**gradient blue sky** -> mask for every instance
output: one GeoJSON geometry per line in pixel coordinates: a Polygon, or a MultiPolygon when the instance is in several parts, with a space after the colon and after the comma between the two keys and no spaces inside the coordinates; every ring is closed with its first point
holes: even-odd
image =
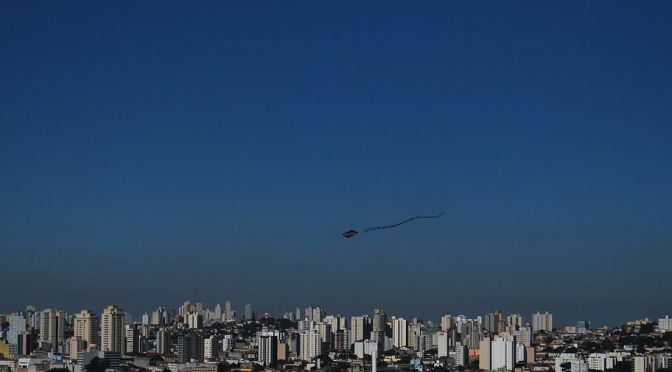
{"type": "Polygon", "coordinates": [[[116,303],[138,315],[160,305],[172,307],[194,295],[211,306],[229,297],[238,308],[250,300],[260,312],[282,313],[297,306],[320,305],[330,311],[361,314],[379,306],[388,312],[437,320],[442,313],[477,315],[496,308],[508,312],[552,311],[561,325],[585,318],[599,324],[672,314],[671,282],[672,202],[672,45],[671,2],[345,2],[0,2],[0,258],[3,281],[1,313],[32,303],[75,311],[116,303]],[[442,219],[413,222],[400,228],[343,239],[340,232],[446,210],[442,219]]]}

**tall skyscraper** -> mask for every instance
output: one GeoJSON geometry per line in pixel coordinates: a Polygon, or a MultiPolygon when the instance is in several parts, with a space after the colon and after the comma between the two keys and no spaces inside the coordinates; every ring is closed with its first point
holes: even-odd
{"type": "Polygon", "coordinates": [[[491,369],[496,370],[502,370],[513,371],[516,363],[516,343],[514,337],[505,337],[507,338],[496,336],[491,342],[491,369]]]}
{"type": "Polygon", "coordinates": [[[407,321],[403,318],[398,318],[394,317],[392,321],[392,334],[393,346],[397,348],[405,347],[408,345],[407,330],[407,321]]]}
{"type": "Polygon", "coordinates": [[[114,352],[123,353],[125,344],[125,333],[126,315],[122,309],[113,305],[111,305],[104,309],[101,318],[100,326],[101,344],[100,349],[104,352],[114,352]]]}
{"type": "Polygon", "coordinates": [[[225,314],[225,321],[229,321],[233,320],[232,311],[231,301],[230,300],[226,300],[225,303],[224,316],[225,314]]]}
{"type": "Polygon", "coordinates": [[[442,331],[446,331],[452,329],[455,325],[453,316],[450,314],[445,314],[441,319],[441,329],[442,331]]]}
{"type": "Polygon", "coordinates": [[[141,333],[138,327],[138,324],[125,324],[125,354],[136,354],[144,351],[144,338],[141,333]]]}
{"type": "Polygon", "coordinates": [[[216,322],[221,322],[222,320],[222,308],[220,304],[219,303],[215,305],[214,316],[216,322]]]}
{"type": "Polygon", "coordinates": [[[386,316],[385,312],[381,309],[375,309],[374,312],[373,322],[372,326],[371,339],[378,343],[378,350],[385,350],[385,340],[386,320],[386,316]]]}
{"type": "Polygon", "coordinates": [[[74,336],[86,342],[88,347],[95,345],[95,347],[99,347],[99,329],[100,331],[99,319],[96,314],[88,310],[82,310],[74,316],[73,324],[74,336]]]}
{"type": "Polygon", "coordinates": [[[17,314],[12,314],[7,317],[7,321],[9,322],[9,328],[7,332],[7,339],[9,346],[9,355],[5,357],[11,357],[13,358],[19,355],[19,335],[26,330],[26,320],[23,315],[17,314]]]}
{"type": "Polygon", "coordinates": [[[487,337],[480,341],[479,352],[479,369],[482,370],[488,371],[492,369],[491,358],[491,339],[487,337]]]}
{"type": "Polygon", "coordinates": [[[550,332],[553,330],[552,314],[546,311],[543,315],[539,312],[533,314],[532,321],[533,319],[532,330],[535,332],[543,331],[550,332]]]}
{"type": "Polygon", "coordinates": [[[277,363],[278,357],[278,337],[274,335],[268,334],[270,335],[263,335],[259,337],[258,354],[257,359],[261,365],[268,367],[277,363]]]}
{"type": "Polygon", "coordinates": [[[185,332],[178,335],[178,344],[177,351],[178,361],[181,363],[185,363],[194,360],[202,360],[204,356],[204,340],[202,335],[198,333],[189,331],[191,332],[185,332]]]}
{"type": "Polygon", "coordinates": [[[65,314],[63,310],[51,309],[45,309],[40,314],[40,340],[51,343],[51,350],[55,352],[61,351],[64,340],[65,318],[65,314]]]}
{"type": "Polygon", "coordinates": [[[161,328],[157,331],[156,336],[156,347],[157,353],[161,354],[165,354],[169,352],[170,350],[170,339],[168,334],[165,329],[166,328],[161,328]]]}
{"type": "Polygon", "coordinates": [[[300,333],[300,359],[306,361],[311,361],[317,356],[321,354],[321,343],[322,341],[319,332],[316,330],[308,330],[300,333]]]}
{"type": "Polygon", "coordinates": [[[521,314],[510,314],[507,318],[507,330],[510,334],[514,331],[519,330],[524,325],[523,322],[523,318],[521,314]]]}
{"type": "Polygon", "coordinates": [[[357,341],[362,341],[370,338],[370,320],[368,316],[365,315],[361,316],[352,316],[351,319],[350,344],[353,344],[357,341]]]}
{"type": "Polygon", "coordinates": [[[218,358],[219,354],[220,344],[218,336],[213,335],[204,340],[204,358],[210,360],[214,360],[218,358]]]}
{"type": "Polygon", "coordinates": [[[251,320],[253,319],[252,310],[252,304],[250,303],[248,303],[244,305],[244,320],[251,320]]]}
{"type": "Polygon", "coordinates": [[[442,332],[438,332],[437,339],[437,357],[448,357],[449,355],[450,341],[450,337],[449,332],[445,331],[440,331],[442,332]]]}

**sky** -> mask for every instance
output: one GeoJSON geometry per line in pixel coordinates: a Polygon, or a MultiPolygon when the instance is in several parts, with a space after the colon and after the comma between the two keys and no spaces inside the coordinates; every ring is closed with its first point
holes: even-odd
{"type": "Polygon", "coordinates": [[[671,314],[672,210],[672,31],[670,2],[571,1],[567,2],[432,1],[314,2],[100,2],[0,1],[0,268],[2,275],[1,314],[31,305],[77,310],[117,304],[138,316],[159,306],[174,308],[189,298],[211,306],[230,298],[238,312],[247,301],[259,311],[279,315],[298,306],[318,305],[332,313],[365,314],[380,306],[388,313],[437,321],[445,313],[475,316],[498,309],[508,313],[553,312],[557,326],[590,319],[595,324],[618,324],[629,320],[671,314]],[[408,217],[443,212],[441,219],[413,221],[398,228],[342,238],[343,231],[393,223],[408,217]]]}

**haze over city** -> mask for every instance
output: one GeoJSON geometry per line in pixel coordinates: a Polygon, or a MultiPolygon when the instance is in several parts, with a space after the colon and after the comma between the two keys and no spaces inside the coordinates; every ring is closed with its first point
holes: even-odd
{"type": "Polygon", "coordinates": [[[9,313],[32,305],[75,312],[116,304],[137,316],[161,306],[173,307],[189,298],[211,307],[227,299],[278,316],[299,306],[319,305],[333,313],[364,314],[381,307],[390,314],[437,321],[446,313],[476,316],[500,309],[508,313],[552,312],[558,327],[589,319],[595,325],[619,325],[636,318],[659,319],[672,312],[671,250],[672,190],[672,99],[670,2],[431,2],[301,3],[279,2],[1,2],[0,7],[0,261],[4,280],[0,313],[9,313]],[[345,239],[341,233],[444,211],[444,216],[345,239]]]}

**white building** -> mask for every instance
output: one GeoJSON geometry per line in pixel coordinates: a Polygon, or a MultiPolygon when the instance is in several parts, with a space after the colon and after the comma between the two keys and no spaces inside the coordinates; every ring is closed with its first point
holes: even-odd
{"type": "Polygon", "coordinates": [[[219,358],[219,340],[214,334],[204,340],[204,358],[212,360],[219,358]]]}
{"type": "Polygon", "coordinates": [[[551,332],[553,328],[552,314],[546,312],[542,314],[538,312],[535,314],[533,314],[533,318],[532,331],[537,332],[542,331],[551,332]]]}
{"type": "Polygon", "coordinates": [[[515,345],[515,340],[513,337],[507,338],[496,336],[491,342],[491,369],[496,370],[502,370],[513,371],[516,362],[515,345]]]}
{"type": "Polygon", "coordinates": [[[359,359],[363,359],[365,356],[365,354],[371,355],[375,352],[378,352],[378,342],[371,340],[364,340],[362,341],[358,341],[354,343],[355,347],[354,346],[354,351],[355,355],[357,355],[359,359]]]}
{"type": "Polygon", "coordinates": [[[662,332],[668,332],[672,331],[672,319],[670,319],[669,315],[665,315],[667,316],[664,318],[659,319],[658,324],[658,329],[662,332]]]}
{"type": "Polygon", "coordinates": [[[437,355],[440,359],[440,357],[445,357],[449,356],[450,339],[449,334],[448,332],[443,331],[441,332],[437,332],[437,355]]]}
{"type": "Polygon", "coordinates": [[[393,343],[392,341],[394,347],[399,348],[405,347],[408,345],[407,330],[407,321],[403,318],[398,318],[394,317],[392,321],[392,337],[393,343]]]}
{"type": "Polygon", "coordinates": [[[609,369],[613,369],[615,364],[615,357],[609,355],[604,353],[593,353],[589,355],[587,362],[590,370],[595,370],[604,371],[609,369]]]}
{"type": "Polygon", "coordinates": [[[300,359],[306,361],[311,361],[317,356],[321,354],[321,344],[322,340],[318,331],[314,330],[308,330],[300,333],[300,359]]]}

